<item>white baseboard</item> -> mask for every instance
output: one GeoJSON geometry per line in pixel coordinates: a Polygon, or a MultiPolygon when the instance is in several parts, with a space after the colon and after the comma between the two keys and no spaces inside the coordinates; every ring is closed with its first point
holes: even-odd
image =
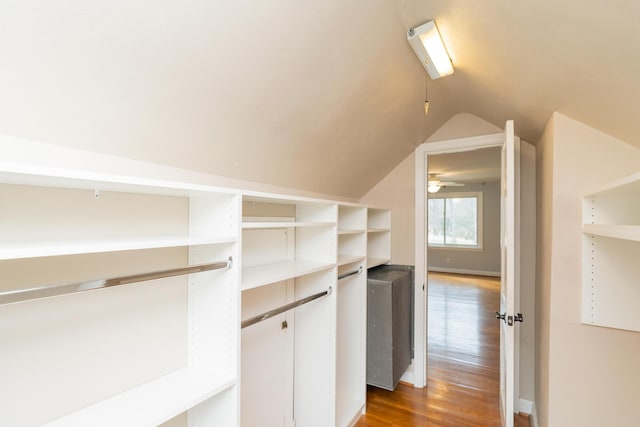
{"type": "Polygon", "coordinates": [[[523,399],[519,399],[518,402],[518,409],[517,407],[518,412],[527,414],[531,414],[532,412],[533,407],[534,403],[531,401],[523,399]]]}
{"type": "Polygon", "coordinates": [[[464,269],[450,268],[432,267],[428,267],[428,271],[437,272],[459,274],[463,274],[485,276],[500,277],[500,272],[487,271],[475,270],[464,269]]]}
{"type": "Polygon", "coordinates": [[[520,413],[529,414],[532,426],[533,427],[538,427],[538,422],[537,415],[535,409],[535,402],[523,399],[518,399],[518,412],[520,413]]]}

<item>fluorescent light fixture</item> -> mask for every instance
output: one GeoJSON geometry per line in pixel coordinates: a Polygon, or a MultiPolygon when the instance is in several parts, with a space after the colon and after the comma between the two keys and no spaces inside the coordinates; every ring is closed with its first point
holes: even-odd
{"type": "Polygon", "coordinates": [[[452,74],[454,71],[453,66],[437,28],[433,20],[425,23],[408,31],[407,37],[410,44],[428,73],[431,79],[435,79],[452,74]]]}

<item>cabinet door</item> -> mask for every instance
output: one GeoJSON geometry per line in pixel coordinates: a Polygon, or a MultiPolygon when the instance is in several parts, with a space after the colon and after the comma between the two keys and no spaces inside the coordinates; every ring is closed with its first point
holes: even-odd
{"type": "MultiPolygon", "coordinates": [[[[243,426],[286,426],[293,425],[292,417],[293,387],[293,347],[292,332],[288,326],[294,323],[289,319],[290,313],[284,313],[242,329],[241,406],[242,410],[241,421],[243,426]],[[287,321],[287,327],[283,328],[283,321],[287,321]]],[[[286,281],[245,291],[242,296],[242,318],[247,318],[283,305],[288,302],[286,281]]]]}

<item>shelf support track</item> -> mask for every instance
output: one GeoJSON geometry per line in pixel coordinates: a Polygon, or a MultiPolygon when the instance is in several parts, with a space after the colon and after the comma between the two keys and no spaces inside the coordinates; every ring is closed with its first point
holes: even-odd
{"type": "Polygon", "coordinates": [[[331,294],[333,288],[329,287],[326,291],[323,291],[304,298],[302,298],[293,302],[263,313],[245,320],[241,324],[241,328],[243,329],[247,327],[263,321],[282,313],[298,307],[321,297],[331,294]]]}
{"type": "Polygon", "coordinates": [[[146,281],[204,272],[225,268],[230,268],[232,264],[232,259],[230,256],[227,260],[223,261],[193,265],[185,267],[151,272],[105,279],[40,287],[0,292],[0,305],[8,304],[76,293],[131,284],[146,281]]]}

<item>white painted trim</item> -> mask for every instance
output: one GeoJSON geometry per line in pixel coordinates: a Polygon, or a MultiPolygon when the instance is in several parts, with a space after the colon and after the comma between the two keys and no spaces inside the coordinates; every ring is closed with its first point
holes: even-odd
{"type": "Polygon", "coordinates": [[[426,142],[419,146],[416,150],[420,150],[425,154],[427,153],[432,155],[436,154],[440,154],[460,152],[475,150],[485,148],[497,147],[502,146],[503,142],[504,133],[499,133],[474,137],[469,137],[432,142],[426,142]]]}
{"type": "Polygon", "coordinates": [[[415,278],[414,323],[414,387],[421,388],[426,386],[427,372],[427,342],[426,331],[428,307],[426,287],[427,283],[426,273],[427,259],[426,224],[425,202],[426,198],[426,180],[428,168],[428,155],[460,152],[502,146],[504,141],[504,133],[495,134],[433,142],[425,142],[415,149],[415,278]]]}
{"type": "Polygon", "coordinates": [[[498,271],[487,271],[464,269],[450,268],[432,267],[428,267],[428,271],[457,274],[464,274],[482,276],[496,277],[500,277],[501,273],[498,271]]]}

